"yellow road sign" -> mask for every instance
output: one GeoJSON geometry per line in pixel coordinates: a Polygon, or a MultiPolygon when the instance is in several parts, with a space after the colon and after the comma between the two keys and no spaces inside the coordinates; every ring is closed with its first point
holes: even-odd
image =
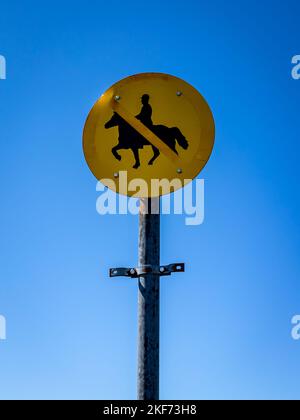
{"type": "MultiPolygon", "coordinates": [[[[88,117],[84,128],[83,139],[83,147],[86,160],[94,176],[110,188],[119,193],[129,195],[154,197],[166,193],[151,187],[154,180],[169,180],[180,179],[182,187],[197,176],[206,164],[210,156],[214,145],[215,127],[212,113],[207,103],[197,90],[183,80],[169,75],[158,73],[143,73],[123,79],[108,89],[94,105],[88,117]],[[127,186],[132,182],[136,185],[136,179],[141,179],[148,188],[137,193],[134,189],[130,191],[127,186]],[[126,173],[126,182],[118,182],[120,175],[126,173]]],[[[173,183],[173,190],[180,188],[180,183],[173,183]]]]}

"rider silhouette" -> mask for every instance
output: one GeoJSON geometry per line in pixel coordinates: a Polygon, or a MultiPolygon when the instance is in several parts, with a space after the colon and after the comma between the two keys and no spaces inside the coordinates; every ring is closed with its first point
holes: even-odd
{"type": "Polygon", "coordinates": [[[152,118],[151,120],[152,114],[152,108],[149,103],[150,96],[148,94],[144,94],[141,98],[142,106],[143,104],[141,111],[136,117],[137,119],[143,123],[146,127],[151,128],[153,125],[152,118]]]}
{"type": "MultiPolygon", "coordinates": [[[[121,161],[122,157],[117,151],[131,149],[135,159],[134,169],[138,169],[141,165],[139,155],[139,151],[145,146],[151,146],[153,151],[153,157],[149,160],[148,165],[152,165],[160,155],[160,150],[155,146],[145,137],[143,135],[143,130],[136,129],[124,118],[116,112],[114,112],[112,118],[103,126],[107,129],[114,127],[118,127],[119,134],[118,139],[118,144],[112,148],[112,153],[117,161],[121,161]]],[[[142,108],[139,114],[135,116],[141,123],[159,137],[163,143],[178,155],[176,148],[177,143],[182,149],[187,150],[190,145],[178,127],[168,127],[164,125],[153,125],[152,118],[152,108],[149,103],[150,97],[148,94],[143,94],[141,98],[142,108]]]]}

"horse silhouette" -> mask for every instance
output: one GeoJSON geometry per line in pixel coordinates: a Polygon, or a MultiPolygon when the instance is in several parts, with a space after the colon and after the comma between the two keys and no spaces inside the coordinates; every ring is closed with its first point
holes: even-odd
{"type": "MultiPolygon", "coordinates": [[[[159,149],[154,146],[137,131],[124,119],[115,111],[112,117],[105,125],[106,130],[107,129],[118,126],[119,132],[119,143],[111,150],[116,159],[120,161],[121,157],[118,151],[124,149],[131,149],[135,158],[135,163],[133,168],[137,170],[140,166],[139,150],[146,146],[151,146],[153,150],[153,156],[148,163],[148,165],[153,165],[154,161],[159,157],[160,153],[159,149]]],[[[178,155],[176,148],[176,141],[184,150],[188,149],[189,145],[186,139],[177,127],[169,128],[163,125],[153,125],[150,129],[155,134],[178,155]]]]}

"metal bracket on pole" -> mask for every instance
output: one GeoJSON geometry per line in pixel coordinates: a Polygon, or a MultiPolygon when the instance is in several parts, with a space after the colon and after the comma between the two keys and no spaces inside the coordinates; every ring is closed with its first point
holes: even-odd
{"type": "Polygon", "coordinates": [[[161,276],[169,276],[173,273],[185,272],[185,263],[179,263],[177,264],[172,264],[168,265],[158,266],[147,265],[135,268],[114,268],[110,269],[109,273],[110,277],[126,277],[137,278],[142,277],[148,274],[155,274],[161,276]]]}

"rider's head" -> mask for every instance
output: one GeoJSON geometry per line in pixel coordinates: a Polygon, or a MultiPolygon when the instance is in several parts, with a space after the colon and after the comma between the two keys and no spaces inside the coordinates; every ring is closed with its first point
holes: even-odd
{"type": "Polygon", "coordinates": [[[150,96],[148,94],[144,94],[141,99],[142,103],[143,105],[144,103],[144,105],[149,103],[150,96]]]}

